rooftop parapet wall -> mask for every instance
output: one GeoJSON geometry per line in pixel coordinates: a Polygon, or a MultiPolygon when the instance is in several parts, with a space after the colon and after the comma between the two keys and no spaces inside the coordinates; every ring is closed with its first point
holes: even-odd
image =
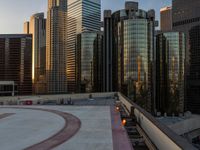
{"type": "Polygon", "coordinates": [[[184,139],[178,135],[166,126],[162,124],[157,120],[150,114],[136,104],[131,101],[120,93],[118,93],[119,99],[126,107],[128,111],[129,109],[130,114],[134,114],[135,118],[136,117],[138,125],[144,130],[146,134],[151,140],[158,149],[167,150],[191,150],[196,150],[196,148],[194,147],[184,139]]]}
{"type": "Polygon", "coordinates": [[[9,101],[16,102],[16,105],[18,101],[23,100],[41,101],[44,100],[51,100],[68,99],[77,100],[82,99],[84,99],[82,100],[87,99],[91,96],[96,98],[107,97],[115,97],[113,96],[117,93],[113,92],[108,92],[110,93],[88,93],[82,94],[84,93],[80,94],[66,94],[50,95],[38,95],[22,96],[12,96],[4,97],[0,97],[0,102],[4,102],[4,104],[9,101]]]}

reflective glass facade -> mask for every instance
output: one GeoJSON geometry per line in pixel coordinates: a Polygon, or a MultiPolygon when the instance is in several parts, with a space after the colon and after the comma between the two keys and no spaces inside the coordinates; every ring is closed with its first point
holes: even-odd
{"type": "MultiPolygon", "coordinates": [[[[148,71],[148,38],[147,31],[148,29],[147,24],[147,20],[140,19],[136,19],[134,20],[125,20],[123,23],[124,28],[123,30],[124,34],[123,41],[123,47],[124,65],[123,69],[124,75],[124,82],[128,82],[131,79],[137,82],[136,84],[144,84],[144,87],[147,87],[146,83],[142,83],[142,81],[147,81],[148,79],[148,75],[147,77],[148,71]]],[[[121,23],[118,27],[120,28],[121,23]]]]}
{"type": "MultiPolygon", "coordinates": [[[[99,64],[97,64],[98,62],[97,60],[98,58],[94,56],[99,54],[97,54],[100,50],[101,52],[101,40],[102,36],[99,33],[95,32],[91,32],[87,31],[77,35],[76,45],[76,60],[77,80],[77,87],[79,92],[90,92],[95,91],[94,86],[95,81],[94,80],[95,76],[97,76],[100,74],[94,70],[99,68],[98,67],[99,64]],[[97,49],[94,48],[98,47],[97,48],[97,49]]],[[[98,80],[98,76],[96,79],[98,80]]]]}
{"type": "Polygon", "coordinates": [[[185,52],[186,48],[185,35],[184,33],[176,32],[167,32],[161,34],[157,36],[156,66],[156,90],[157,98],[156,96],[157,106],[157,111],[161,111],[163,114],[164,112],[171,113],[175,113],[184,112],[184,92],[185,82],[184,84],[185,76],[185,52]]]}
{"type": "Polygon", "coordinates": [[[49,5],[47,15],[47,25],[46,56],[46,78],[47,86],[46,90],[48,94],[53,93],[67,93],[67,77],[66,54],[66,50],[67,44],[66,46],[67,30],[67,0],[49,0],[48,3],[49,5]]]}
{"type": "Polygon", "coordinates": [[[32,45],[33,49],[32,53],[33,58],[32,61],[32,66],[33,70],[32,75],[34,87],[34,93],[45,93],[45,83],[44,78],[45,78],[46,60],[46,20],[44,17],[44,13],[37,13],[39,14],[35,14],[30,18],[29,31],[31,35],[32,33],[33,39],[32,45]]]}
{"type": "Polygon", "coordinates": [[[75,47],[76,35],[81,32],[85,30],[98,31],[100,30],[101,9],[101,4],[100,0],[69,0],[68,3],[68,10],[67,14],[68,18],[67,25],[67,35],[68,33],[67,42],[67,73],[68,85],[68,89],[71,93],[75,91],[76,80],[75,75],[76,77],[75,60],[75,47]]]}
{"type": "MultiPolygon", "coordinates": [[[[152,62],[152,56],[150,55],[153,50],[153,46],[149,46],[149,41],[153,41],[153,36],[149,37],[149,32],[153,32],[153,30],[149,31],[149,24],[147,19],[130,19],[122,21],[118,25],[118,29],[119,33],[118,40],[119,47],[118,45],[119,58],[118,56],[119,70],[120,70],[119,75],[121,79],[118,84],[121,84],[121,88],[125,88],[127,91],[127,95],[137,102],[139,103],[143,103],[143,105],[147,105],[148,98],[149,99],[151,99],[150,93],[151,91],[151,85],[150,87],[151,79],[151,72],[150,65],[152,62]],[[143,100],[144,98],[144,102],[140,102],[143,100]]],[[[143,14],[146,15],[146,13],[143,14]]]]}
{"type": "Polygon", "coordinates": [[[104,37],[105,43],[110,44],[109,41],[111,39],[113,44],[106,47],[111,47],[112,61],[112,75],[113,91],[120,91],[129,97],[135,102],[139,104],[147,110],[151,112],[153,103],[152,76],[153,55],[154,47],[154,25],[155,11],[153,10],[145,11],[138,8],[138,2],[125,2],[125,9],[120,10],[115,12],[111,15],[111,24],[108,16],[104,14],[104,20],[108,21],[104,25],[104,26],[110,24],[112,28],[109,28],[106,26],[106,30],[104,34],[111,37],[104,37]]]}
{"type": "Polygon", "coordinates": [[[28,34],[22,34],[6,35],[2,34],[4,35],[0,35],[0,81],[14,81],[14,85],[18,88],[14,90],[18,92],[15,94],[22,95],[31,95],[32,93],[32,36],[28,34]]]}
{"type": "Polygon", "coordinates": [[[103,51],[102,55],[103,63],[102,61],[103,69],[102,79],[103,85],[103,92],[110,92],[116,89],[113,88],[113,73],[113,67],[112,60],[113,62],[112,47],[112,21],[111,14],[112,14],[111,10],[105,10],[104,13],[104,24],[103,22],[104,28],[104,38],[103,51]]]}
{"type": "MultiPolygon", "coordinates": [[[[190,37],[190,30],[192,30],[194,26],[199,26],[200,22],[200,1],[198,0],[176,0],[172,0],[172,15],[173,27],[173,31],[177,31],[184,32],[186,37],[186,64],[185,71],[187,78],[185,81],[186,87],[187,87],[187,91],[184,93],[189,93],[190,97],[189,95],[190,98],[185,99],[186,105],[188,105],[187,102],[187,101],[191,101],[191,103],[194,107],[196,109],[197,104],[195,101],[194,105],[192,104],[193,98],[194,100],[196,96],[197,99],[199,99],[199,97],[197,98],[196,93],[199,93],[197,92],[190,92],[192,91],[196,91],[194,90],[199,88],[197,87],[196,89],[195,86],[194,84],[193,90],[189,90],[193,87],[190,86],[189,79],[191,75],[191,70],[193,66],[194,65],[190,63],[194,61],[193,59],[191,47],[191,39],[195,41],[194,38],[196,35],[192,35],[193,37],[190,37]]],[[[195,83],[199,82],[194,80],[191,82],[195,83]]],[[[186,106],[186,110],[188,106],[186,106]]],[[[198,39],[197,37],[196,41],[198,39]]]]}
{"type": "Polygon", "coordinates": [[[103,63],[104,59],[103,61],[103,41],[104,37],[103,36],[103,32],[98,32],[97,36],[94,42],[94,48],[93,69],[93,85],[94,83],[93,90],[95,92],[103,92],[103,63]]]}
{"type": "Polygon", "coordinates": [[[191,111],[192,113],[196,113],[200,114],[200,27],[199,25],[194,27],[189,31],[190,39],[189,38],[190,46],[191,57],[190,64],[190,70],[188,80],[187,92],[186,107],[185,107],[187,111],[191,111]]]}

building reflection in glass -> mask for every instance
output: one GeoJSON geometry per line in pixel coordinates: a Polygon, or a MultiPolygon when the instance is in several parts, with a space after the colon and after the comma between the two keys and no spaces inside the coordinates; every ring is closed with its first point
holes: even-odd
{"type": "MultiPolygon", "coordinates": [[[[130,89],[129,91],[128,89],[128,95],[131,96],[131,95],[135,97],[136,99],[140,97],[141,96],[141,92],[144,91],[144,92],[148,90],[147,88],[148,86],[146,81],[148,81],[148,75],[147,77],[148,71],[148,30],[148,24],[147,20],[139,19],[136,19],[132,20],[125,20],[123,23],[123,28],[122,30],[124,31],[123,38],[123,59],[124,63],[123,64],[124,80],[124,84],[127,84],[130,89]],[[134,86],[135,92],[136,93],[132,93],[131,90],[134,86]]],[[[120,28],[122,24],[118,23],[119,27],[120,28]]]]}
{"type": "MultiPolygon", "coordinates": [[[[126,94],[130,98],[142,106],[149,111],[151,111],[152,107],[152,77],[153,50],[153,46],[154,40],[153,36],[154,30],[154,15],[155,13],[153,9],[147,12],[142,10],[132,9],[128,10],[129,6],[124,10],[120,10],[121,21],[118,21],[117,26],[117,54],[113,55],[115,56],[117,55],[118,65],[118,80],[118,86],[119,90],[126,94]]],[[[113,16],[117,16],[115,13],[113,16]]]]}
{"type": "Polygon", "coordinates": [[[101,1],[99,0],[68,0],[67,3],[67,41],[66,39],[67,47],[66,45],[67,53],[67,70],[71,70],[67,72],[67,76],[68,92],[75,92],[76,90],[76,67],[75,63],[76,57],[75,52],[76,46],[75,48],[76,39],[76,35],[86,30],[98,31],[100,30],[101,14],[101,1]]]}
{"type": "Polygon", "coordinates": [[[157,54],[156,61],[156,94],[156,101],[157,106],[156,107],[157,111],[159,111],[163,113],[167,112],[168,113],[176,113],[183,112],[184,106],[184,90],[185,58],[185,37],[184,33],[176,32],[166,32],[158,35],[157,36],[157,47],[156,56],[157,54]]]}
{"type": "Polygon", "coordinates": [[[98,60],[99,57],[98,56],[101,52],[102,45],[101,47],[102,41],[102,34],[98,32],[92,31],[85,31],[81,33],[77,35],[76,44],[76,72],[77,86],[78,92],[91,92],[96,91],[95,86],[96,88],[95,83],[99,84],[98,83],[100,76],[101,70],[99,71],[98,72],[100,63],[98,60]]]}

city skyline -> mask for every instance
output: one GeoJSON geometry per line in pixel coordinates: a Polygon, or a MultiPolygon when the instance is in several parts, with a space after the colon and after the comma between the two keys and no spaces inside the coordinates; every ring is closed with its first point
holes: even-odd
{"type": "Polygon", "coordinates": [[[35,0],[0,0],[0,17],[2,21],[0,26],[0,139],[1,150],[33,150],[37,149],[50,150],[54,149],[59,150],[100,150],[104,149],[109,150],[149,150],[153,149],[164,150],[200,150],[200,0],[185,1],[181,0],[35,0]]]}
{"type": "MultiPolygon", "coordinates": [[[[40,12],[44,12],[46,18],[47,10],[47,0],[37,0],[37,3],[34,1],[21,0],[17,3],[12,3],[12,0],[4,0],[0,1],[0,19],[5,21],[1,22],[0,29],[0,34],[10,33],[8,34],[17,33],[23,33],[23,23],[28,20],[29,20],[31,15],[40,12]],[[30,7],[25,7],[27,6],[32,6],[30,7]]],[[[157,0],[152,0],[148,1],[144,0],[134,0],[135,2],[139,2],[139,7],[142,9],[146,10],[151,9],[155,9],[156,13],[156,19],[159,20],[160,16],[160,8],[166,6],[171,5],[171,0],[162,1],[158,2],[157,0]]],[[[117,4],[116,2],[114,6],[113,3],[116,0],[112,0],[106,1],[108,0],[102,0],[102,8],[101,13],[103,13],[103,10],[108,9],[112,9],[112,11],[116,11],[116,10],[124,8],[124,2],[127,0],[119,0],[117,4]]]]}

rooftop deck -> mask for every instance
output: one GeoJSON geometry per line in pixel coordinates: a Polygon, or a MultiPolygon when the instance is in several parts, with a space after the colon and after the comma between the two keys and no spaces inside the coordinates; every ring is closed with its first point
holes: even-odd
{"type": "Polygon", "coordinates": [[[3,139],[0,143],[1,149],[10,150],[24,149],[27,150],[36,150],[40,149],[45,150],[53,149],[60,150],[77,150],[75,149],[88,150],[92,149],[99,150],[121,150],[122,148],[128,150],[141,150],[150,149],[154,150],[159,149],[172,149],[197,150],[189,142],[161,123],[150,114],[136,104],[120,93],[94,93],[90,94],[77,94],[55,95],[51,95],[12,97],[0,97],[0,124],[0,138],[3,139]]]}
{"type": "Polygon", "coordinates": [[[6,105],[0,106],[0,140],[1,150],[19,150],[23,149],[28,150],[39,150],[37,149],[47,150],[51,149],[58,150],[94,150],[120,150],[123,146],[127,150],[133,150],[132,146],[128,137],[126,131],[121,122],[120,113],[115,110],[115,99],[104,97],[105,98],[85,99],[78,99],[72,103],[74,105],[53,105],[54,101],[48,101],[42,105],[34,105],[30,106],[18,105],[6,105]]]}

